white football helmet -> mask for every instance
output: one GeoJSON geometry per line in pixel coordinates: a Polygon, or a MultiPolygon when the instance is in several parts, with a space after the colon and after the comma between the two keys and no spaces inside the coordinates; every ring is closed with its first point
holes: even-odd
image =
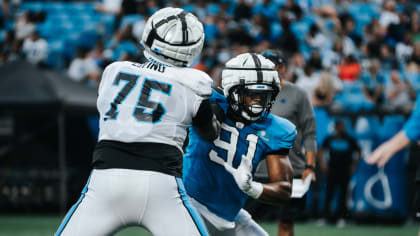
{"type": "Polygon", "coordinates": [[[266,117],[270,111],[272,104],[280,89],[280,81],[278,76],[278,72],[274,69],[275,65],[268,59],[258,54],[252,53],[244,53],[233,58],[226,63],[222,73],[222,87],[225,95],[233,111],[239,116],[248,121],[252,122],[266,117]],[[246,104],[245,97],[246,96],[252,99],[258,97],[259,101],[258,104],[246,104]]]}
{"type": "Polygon", "coordinates": [[[141,44],[145,47],[144,54],[147,59],[151,61],[155,61],[162,64],[184,67],[190,66],[195,58],[200,54],[203,47],[205,37],[202,23],[192,14],[187,12],[180,8],[167,7],[156,12],[147,20],[141,41],[141,44]]]}

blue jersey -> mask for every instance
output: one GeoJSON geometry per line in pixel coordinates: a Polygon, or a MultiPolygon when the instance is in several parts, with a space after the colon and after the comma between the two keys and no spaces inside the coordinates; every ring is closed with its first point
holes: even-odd
{"type": "MultiPolygon", "coordinates": [[[[228,221],[234,221],[236,216],[245,203],[248,196],[239,189],[232,175],[224,169],[223,163],[226,162],[236,168],[240,165],[242,155],[251,155],[253,167],[252,173],[253,175],[260,161],[264,160],[267,154],[274,153],[284,149],[291,149],[296,135],[296,131],[295,127],[292,123],[285,119],[269,114],[263,122],[237,127],[234,122],[227,118],[221,125],[221,135],[213,142],[207,142],[200,138],[194,128],[190,128],[189,138],[189,142],[184,159],[183,180],[188,195],[207,207],[211,212],[228,221]]],[[[218,103],[226,114],[227,109],[229,105],[225,97],[219,93],[214,91],[209,101],[218,103]]]]}

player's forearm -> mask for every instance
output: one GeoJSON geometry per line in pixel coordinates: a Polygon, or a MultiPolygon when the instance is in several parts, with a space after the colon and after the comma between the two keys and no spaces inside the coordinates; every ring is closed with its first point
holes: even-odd
{"type": "Polygon", "coordinates": [[[291,196],[292,189],[293,169],[287,155],[268,155],[266,158],[268,171],[271,183],[263,184],[263,191],[260,197],[258,198],[259,200],[271,203],[281,203],[279,202],[290,200],[291,196]]]}
{"type": "Polygon", "coordinates": [[[389,149],[388,151],[393,154],[406,147],[410,144],[410,141],[404,131],[399,131],[394,137],[388,141],[387,142],[387,147],[389,147],[389,149]]]}
{"type": "Polygon", "coordinates": [[[292,189],[292,185],[291,181],[279,181],[279,182],[264,184],[263,187],[263,192],[260,197],[259,200],[270,203],[279,203],[290,200],[291,198],[292,189]]]}
{"type": "Polygon", "coordinates": [[[307,151],[306,154],[306,163],[308,166],[312,166],[315,167],[316,163],[316,156],[315,152],[311,151],[307,151]]]}

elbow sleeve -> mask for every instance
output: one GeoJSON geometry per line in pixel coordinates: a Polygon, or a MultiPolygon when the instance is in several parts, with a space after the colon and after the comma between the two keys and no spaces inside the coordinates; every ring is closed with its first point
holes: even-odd
{"type": "Polygon", "coordinates": [[[201,138],[207,141],[212,141],[217,138],[220,132],[220,124],[217,119],[212,109],[212,107],[209,100],[207,99],[201,103],[196,115],[193,119],[193,125],[197,131],[201,138]]]}

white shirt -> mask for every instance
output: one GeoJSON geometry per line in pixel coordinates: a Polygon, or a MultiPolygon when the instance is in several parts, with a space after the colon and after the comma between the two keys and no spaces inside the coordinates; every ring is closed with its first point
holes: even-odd
{"type": "Polygon", "coordinates": [[[396,13],[388,11],[382,11],[381,16],[380,14],[379,22],[381,26],[386,27],[391,24],[399,24],[400,20],[399,21],[399,17],[396,13]]]}
{"type": "Polygon", "coordinates": [[[48,54],[48,44],[46,40],[42,38],[38,38],[35,42],[30,38],[28,38],[24,41],[22,49],[26,56],[27,60],[31,63],[36,64],[43,61],[47,58],[48,54]]]}
{"type": "Polygon", "coordinates": [[[402,42],[398,42],[396,46],[396,55],[398,60],[402,60],[407,61],[412,54],[413,52],[413,47],[410,45],[406,44],[402,42]]]}
{"type": "Polygon", "coordinates": [[[192,124],[192,119],[196,114],[202,101],[210,96],[212,91],[212,79],[204,72],[190,68],[169,67],[159,66],[150,62],[140,64],[126,61],[113,63],[105,68],[99,87],[97,105],[100,115],[100,125],[99,140],[114,140],[128,143],[135,142],[144,142],[163,143],[175,146],[181,151],[187,132],[187,128],[192,124]]]}
{"type": "Polygon", "coordinates": [[[312,75],[310,76],[308,76],[305,74],[300,75],[296,82],[296,85],[306,91],[311,101],[312,101],[313,91],[314,93],[315,88],[319,85],[320,81],[320,75],[317,73],[312,73],[312,75]]]}
{"type": "Polygon", "coordinates": [[[77,82],[81,82],[87,76],[92,73],[99,73],[100,69],[93,58],[75,58],[71,63],[68,70],[68,74],[70,78],[71,79],[77,82]]]}

